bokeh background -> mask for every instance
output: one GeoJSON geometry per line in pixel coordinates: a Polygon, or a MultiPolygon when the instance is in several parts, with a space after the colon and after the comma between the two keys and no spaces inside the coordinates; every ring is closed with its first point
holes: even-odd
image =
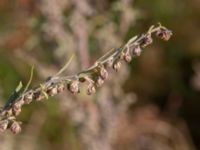
{"type": "Polygon", "coordinates": [[[2,106],[20,81],[27,84],[30,74],[31,65],[35,65],[34,77],[31,87],[37,86],[49,76],[55,74],[73,54],[77,55],[64,74],[70,75],[88,67],[99,57],[112,48],[116,48],[120,46],[133,36],[145,32],[151,25],[160,22],[174,32],[171,41],[165,42],[156,39],[153,45],[147,47],[140,57],[133,60],[130,65],[124,64],[119,72],[110,74],[108,80],[102,88],[98,89],[97,93],[91,96],[86,95],[83,87],[79,96],[74,96],[67,91],[57,96],[45,101],[31,104],[24,107],[22,112],[18,119],[23,122],[22,131],[19,135],[14,135],[10,132],[0,133],[0,150],[53,150],[57,149],[66,150],[189,150],[200,149],[200,58],[200,0],[194,0],[104,0],[6,0],[0,0],[0,105],[2,106]]]}

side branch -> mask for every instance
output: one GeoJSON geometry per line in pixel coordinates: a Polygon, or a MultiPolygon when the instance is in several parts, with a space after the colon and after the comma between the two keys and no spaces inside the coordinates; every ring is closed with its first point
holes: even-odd
{"type": "Polygon", "coordinates": [[[53,96],[63,91],[67,88],[71,93],[76,94],[80,92],[79,85],[81,83],[86,82],[88,83],[87,90],[87,94],[90,95],[96,92],[96,89],[102,85],[108,76],[108,68],[112,68],[116,71],[120,70],[121,63],[123,60],[128,63],[136,56],[140,56],[142,49],[149,45],[153,43],[152,35],[154,32],[156,36],[166,41],[168,41],[172,35],[172,32],[165,27],[159,24],[157,27],[151,26],[148,31],[140,36],[136,36],[132,38],[122,47],[117,49],[113,49],[109,51],[95,62],[91,67],[76,74],[71,76],[60,76],[59,73],[47,79],[44,83],[40,84],[37,88],[28,90],[28,91],[24,90],[24,92],[18,94],[14,100],[7,102],[0,112],[0,131],[4,131],[9,128],[13,133],[18,133],[22,130],[20,124],[22,122],[16,121],[16,117],[21,113],[22,106],[25,104],[29,104],[33,101],[40,101],[44,99],[48,99],[49,96],[53,96]]]}

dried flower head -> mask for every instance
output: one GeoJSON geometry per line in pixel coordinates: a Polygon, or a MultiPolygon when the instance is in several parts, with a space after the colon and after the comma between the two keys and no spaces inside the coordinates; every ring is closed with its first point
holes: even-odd
{"type": "Polygon", "coordinates": [[[141,44],[141,45],[143,48],[151,44],[152,44],[153,40],[151,36],[151,34],[147,33],[149,34],[143,35],[145,36],[142,41],[141,44]]]}
{"type": "Polygon", "coordinates": [[[97,87],[101,87],[103,84],[104,83],[104,79],[102,77],[98,76],[96,79],[96,83],[95,81],[97,87]]]}
{"type": "Polygon", "coordinates": [[[47,89],[47,93],[49,96],[53,96],[57,94],[58,92],[57,86],[52,86],[47,89]]]}
{"type": "Polygon", "coordinates": [[[104,66],[100,66],[99,69],[99,73],[102,79],[107,79],[108,77],[108,72],[105,68],[104,66]]]}
{"type": "Polygon", "coordinates": [[[17,116],[21,113],[21,107],[18,108],[14,107],[13,109],[13,113],[16,117],[17,116]]]}
{"type": "Polygon", "coordinates": [[[73,80],[75,81],[71,81],[67,86],[69,91],[73,94],[75,94],[79,92],[79,81],[77,80],[73,80]]]}
{"type": "Polygon", "coordinates": [[[32,102],[33,98],[33,91],[28,92],[25,96],[24,94],[24,99],[23,99],[25,104],[28,104],[32,102]]]}
{"type": "Polygon", "coordinates": [[[41,92],[43,91],[38,91],[40,90],[36,91],[33,93],[34,99],[37,101],[41,101],[44,97],[45,99],[44,93],[41,92]]]}
{"type": "Polygon", "coordinates": [[[119,70],[121,66],[121,63],[118,59],[117,61],[113,63],[113,68],[116,72],[117,71],[119,70]]]}
{"type": "MultiPolygon", "coordinates": [[[[96,92],[96,88],[101,86],[108,77],[107,67],[113,67],[114,70],[117,71],[120,69],[122,60],[125,60],[126,62],[130,62],[134,56],[139,56],[143,50],[141,48],[145,47],[153,42],[152,37],[154,33],[160,38],[167,41],[172,36],[172,32],[159,24],[157,27],[153,26],[150,27],[147,33],[143,34],[140,36],[136,36],[130,39],[124,46],[117,49],[113,49],[97,60],[95,64],[88,69],[80,72],[75,75],[69,76],[57,76],[66,68],[67,64],[54,76],[50,77],[42,84],[36,88],[28,91],[27,91],[25,87],[24,93],[20,96],[13,100],[10,98],[6,104],[0,112],[0,131],[3,131],[9,128],[14,133],[19,133],[21,130],[20,123],[15,121],[15,116],[19,114],[24,103],[29,104],[34,100],[38,101],[44,99],[44,98],[48,99],[48,96],[52,96],[57,94],[65,89],[66,82],[67,83],[67,87],[69,91],[75,94],[79,92],[79,83],[87,81],[89,83],[87,89],[87,94],[91,95],[91,94],[96,92]]],[[[17,89],[20,88],[20,86],[18,86],[17,89]]]]}
{"type": "Polygon", "coordinates": [[[124,52],[123,58],[127,63],[131,62],[132,58],[132,56],[131,56],[129,51],[128,50],[125,54],[124,52]]]}
{"type": "Polygon", "coordinates": [[[6,130],[8,126],[9,121],[7,120],[1,120],[0,123],[0,132],[2,132],[6,130]]]}
{"type": "Polygon", "coordinates": [[[156,32],[156,36],[160,38],[165,41],[167,41],[171,38],[172,34],[173,33],[169,30],[165,28],[159,28],[161,29],[156,32]]]}
{"type": "Polygon", "coordinates": [[[65,89],[65,85],[63,84],[58,84],[57,87],[57,92],[59,93],[64,91],[65,89]]]}
{"type": "Polygon", "coordinates": [[[113,58],[112,56],[111,58],[109,58],[105,65],[107,66],[105,67],[112,67],[114,59],[113,58]]]}
{"type": "Polygon", "coordinates": [[[138,45],[137,45],[133,47],[132,52],[133,56],[136,55],[136,56],[140,56],[140,55],[142,51],[141,47],[138,45]]]}
{"type": "Polygon", "coordinates": [[[90,95],[96,92],[96,89],[94,84],[90,83],[87,88],[87,94],[90,95]]]}
{"type": "Polygon", "coordinates": [[[22,105],[24,104],[24,101],[22,100],[21,100],[17,101],[17,102],[13,104],[12,109],[14,115],[16,116],[20,114],[22,105]]]}
{"type": "Polygon", "coordinates": [[[11,125],[10,128],[11,132],[15,134],[17,134],[21,132],[21,127],[19,122],[14,121],[11,125]]]}

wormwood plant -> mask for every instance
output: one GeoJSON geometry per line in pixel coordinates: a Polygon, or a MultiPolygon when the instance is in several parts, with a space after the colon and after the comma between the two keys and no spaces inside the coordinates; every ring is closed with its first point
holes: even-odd
{"type": "Polygon", "coordinates": [[[22,84],[19,84],[15,91],[11,95],[4,107],[0,111],[0,131],[2,132],[6,130],[6,129],[10,129],[13,133],[18,134],[21,130],[21,122],[16,120],[16,116],[18,116],[21,112],[22,106],[25,104],[29,104],[34,101],[40,101],[44,99],[48,99],[49,96],[53,96],[67,89],[73,94],[78,94],[80,91],[79,87],[80,83],[86,82],[88,86],[87,87],[87,94],[90,95],[96,92],[97,88],[102,86],[104,82],[108,77],[108,69],[113,68],[116,72],[120,69],[122,61],[129,63],[134,57],[141,55],[142,49],[149,45],[153,43],[152,34],[153,34],[162,39],[168,41],[172,35],[172,32],[165,27],[160,24],[157,26],[151,26],[147,32],[139,36],[136,36],[132,38],[123,46],[119,48],[110,50],[104,55],[97,60],[91,67],[76,74],[71,76],[61,76],[60,72],[55,75],[48,78],[44,83],[40,84],[37,88],[28,90],[29,82],[24,90],[22,88],[22,84]]]}

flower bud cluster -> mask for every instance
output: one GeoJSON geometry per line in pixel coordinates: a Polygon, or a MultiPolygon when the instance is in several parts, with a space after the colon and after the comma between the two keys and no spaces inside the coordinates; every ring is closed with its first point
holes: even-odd
{"type": "Polygon", "coordinates": [[[56,76],[56,78],[52,77],[47,80],[37,88],[23,93],[14,101],[13,101],[6,107],[0,111],[0,131],[4,131],[9,128],[15,135],[21,131],[20,122],[15,121],[15,117],[20,114],[22,106],[25,104],[30,104],[33,100],[38,101],[42,100],[51,96],[57,95],[59,93],[64,91],[66,87],[73,94],[78,94],[80,91],[80,83],[87,81],[86,82],[88,83],[87,90],[88,95],[95,93],[97,88],[102,86],[109,75],[108,70],[109,68],[113,68],[116,72],[120,69],[122,64],[122,60],[128,63],[136,56],[140,56],[142,49],[149,45],[153,43],[152,34],[154,33],[161,39],[168,41],[172,35],[172,32],[163,26],[160,25],[157,27],[152,26],[147,33],[135,38],[130,39],[128,43],[125,46],[118,49],[114,49],[102,57],[90,68],[79,73],[74,76],[68,76],[60,77],[56,76]]]}
{"type": "Polygon", "coordinates": [[[21,123],[22,122],[18,122],[13,120],[7,119],[3,119],[5,120],[1,120],[0,123],[0,132],[2,132],[9,128],[10,129],[12,133],[17,134],[21,132],[21,125],[20,127],[21,123]]]}
{"type": "Polygon", "coordinates": [[[163,27],[164,28],[159,28],[161,29],[156,32],[156,36],[160,38],[165,41],[167,41],[171,38],[172,34],[172,31],[169,30],[163,27]]]}

